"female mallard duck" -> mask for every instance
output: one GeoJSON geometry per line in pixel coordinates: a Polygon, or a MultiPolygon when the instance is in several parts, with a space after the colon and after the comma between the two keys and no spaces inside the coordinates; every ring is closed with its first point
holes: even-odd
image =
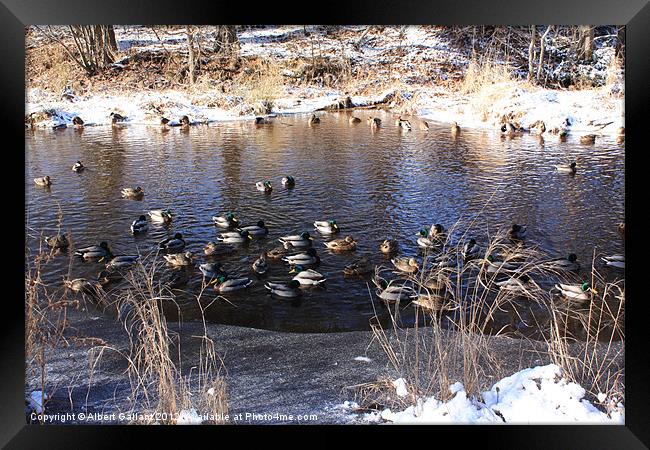
{"type": "Polygon", "coordinates": [[[429,237],[433,237],[439,240],[444,240],[446,237],[446,230],[441,224],[437,223],[431,226],[429,232],[429,237]]]}
{"type": "Polygon", "coordinates": [[[184,253],[178,253],[174,254],[162,255],[169,265],[174,266],[185,266],[192,265],[194,257],[192,253],[188,251],[184,253]]]}
{"type": "Polygon", "coordinates": [[[72,171],[76,172],[80,172],[84,170],[85,168],[85,166],[79,161],[77,161],[72,167],[72,171]]]}
{"type": "Polygon", "coordinates": [[[119,122],[123,122],[126,121],[127,118],[126,117],[119,114],[120,113],[110,112],[112,113],[108,116],[110,117],[113,124],[115,124],[119,122]]]}
{"type": "Polygon", "coordinates": [[[188,116],[186,115],[184,115],[180,118],[179,123],[182,125],[180,126],[185,126],[185,127],[190,125],[190,121],[188,116]]]}
{"type": "Polygon", "coordinates": [[[138,255],[124,255],[122,256],[117,256],[111,259],[109,263],[107,264],[106,268],[110,270],[113,269],[120,269],[132,267],[138,261],[139,257],[138,255]]]}
{"type": "Polygon", "coordinates": [[[286,188],[291,188],[295,187],[295,180],[293,176],[289,175],[284,177],[283,177],[281,181],[282,186],[286,188]]]}
{"type": "Polygon", "coordinates": [[[269,282],[264,285],[271,293],[281,297],[290,298],[297,297],[301,295],[300,286],[300,282],[297,280],[292,280],[287,283],[279,283],[269,282]]]}
{"type": "Polygon", "coordinates": [[[53,248],[54,249],[59,249],[66,248],[69,246],[69,242],[66,236],[64,235],[55,235],[57,236],[48,237],[44,237],[45,241],[48,246],[53,248]]]}
{"type": "Polygon", "coordinates": [[[307,286],[317,286],[321,284],[326,281],[320,273],[312,269],[306,269],[300,265],[295,265],[293,269],[289,273],[291,274],[296,273],[292,280],[299,281],[300,285],[307,286]]]}
{"type": "Polygon", "coordinates": [[[351,236],[347,236],[342,239],[338,239],[327,242],[325,242],[325,246],[329,249],[336,252],[343,251],[352,251],[356,249],[357,243],[351,236]]]}
{"type": "Polygon", "coordinates": [[[374,117],[368,117],[367,122],[373,130],[380,128],[381,124],[381,119],[374,117]]]}
{"type": "Polygon", "coordinates": [[[481,250],[480,246],[479,246],[474,238],[472,238],[463,246],[461,254],[466,262],[476,257],[480,254],[481,250]]]}
{"type": "Polygon", "coordinates": [[[279,241],[284,244],[288,242],[294,247],[308,247],[312,245],[312,240],[313,240],[310,236],[308,232],[303,232],[299,235],[291,235],[280,237],[279,241]]]}
{"type": "Polygon", "coordinates": [[[411,131],[412,127],[409,121],[407,120],[402,119],[401,116],[396,120],[395,124],[403,130],[407,131],[411,131]]]}
{"type": "Polygon", "coordinates": [[[585,135],[580,137],[580,143],[588,145],[590,144],[594,144],[596,139],[596,135],[590,134],[589,135],[585,135]]]}
{"type": "Polygon", "coordinates": [[[340,229],[335,220],[330,220],[328,221],[315,221],[314,224],[316,230],[323,234],[332,234],[339,233],[340,229]]]}
{"type": "Polygon", "coordinates": [[[138,187],[134,188],[130,187],[124,188],[122,189],[121,194],[123,198],[141,198],[144,194],[144,192],[142,188],[138,186],[138,187]]]}
{"type": "Polygon", "coordinates": [[[156,210],[152,210],[148,212],[148,214],[153,222],[162,223],[168,223],[173,220],[173,216],[172,212],[168,209],[162,210],[161,208],[156,210]]]}
{"type": "Polygon", "coordinates": [[[560,165],[555,166],[557,171],[559,172],[566,173],[575,174],[577,170],[577,166],[575,161],[570,164],[560,165]]]}
{"type": "Polygon", "coordinates": [[[255,236],[263,236],[268,234],[268,229],[265,225],[264,221],[262,220],[261,220],[257,222],[257,225],[252,226],[248,226],[239,228],[240,231],[247,231],[250,235],[255,236]]]}
{"type": "Polygon", "coordinates": [[[618,268],[625,269],[625,257],[622,255],[614,255],[610,256],[602,257],[602,259],[606,264],[606,265],[618,268]]]}
{"type": "Polygon", "coordinates": [[[234,213],[230,212],[224,216],[213,216],[212,219],[215,224],[216,225],[222,228],[232,229],[238,227],[240,224],[239,220],[235,217],[234,213]]]}
{"type": "Polygon", "coordinates": [[[291,265],[297,265],[306,266],[318,264],[320,260],[315,249],[310,247],[306,252],[291,256],[286,256],[281,259],[287,262],[291,265]]]}
{"type": "Polygon", "coordinates": [[[272,188],[271,183],[269,180],[263,181],[265,182],[260,181],[256,182],[256,187],[258,191],[261,191],[268,194],[272,192],[272,188]]]}
{"type": "Polygon", "coordinates": [[[454,122],[451,126],[451,131],[452,135],[456,135],[460,133],[461,129],[457,123],[458,122],[454,122]]]}
{"type": "Polygon", "coordinates": [[[214,290],[220,293],[224,293],[231,292],[244,289],[250,286],[254,282],[250,279],[246,278],[226,279],[223,275],[216,278],[216,282],[214,285],[214,290]]]}
{"type": "Polygon", "coordinates": [[[349,123],[352,124],[356,124],[361,122],[361,119],[353,116],[349,118],[349,123]]]}
{"type": "Polygon", "coordinates": [[[133,221],[130,228],[132,233],[135,234],[139,234],[144,233],[148,231],[148,223],[145,216],[140,214],[139,218],[133,221]]]}
{"type": "Polygon", "coordinates": [[[590,293],[597,294],[597,291],[590,287],[589,283],[584,283],[580,285],[576,285],[556,284],[555,287],[564,297],[570,300],[586,301],[590,299],[590,293]]]}
{"type": "Polygon", "coordinates": [[[269,266],[266,257],[266,253],[262,253],[260,256],[252,265],[253,270],[256,274],[261,275],[265,274],[268,270],[269,266]]]}
{"type": "Polygon", "coordinates": [[[224,243],[241,244],[247,243],[254,238],[250,235],[248,231],[237,231],[235,232],[228,232],[222,233],[217,236],[217,240],[224,243]]]}
{"type": "Polygon", "coordinates": [[[215,263],[206,263],[199,265],[199,269],[204,276],[209,279],[214,279],[221,276],[227,277],[227,274],[223,268],[223,264],[217,262],[215,263]]]}
{"type": "Polygon", "coordinates": [[[84,123],[84,121],[78,116],[74,116],[72,120],[73,125],[78,128],[83,127],[84,123]]]}
{"type": "Polygon", "coordinates": [[[357,260],[349,264],[344,267],[343,272],[344,276],[358,276],[363,275],[372,271],[373,267],[368,259],[364,257],[357,260]]]}
{"type": "Polygon", "coordinates": [[[267,258],[275,260],[280,259],[286,255],[288,251],[294,248],[290,242],[285,242],[284,244],[276,247],[270,250],[266,251],[267,258]]]}
{"type": "Polygon", "coordinates": [[[556,269],[570,271],[578,271],[581,265],[577,261],[577,255],[572,253],[573,254],[569,254],[567,258],[561,258],[547,262],[545,265],[551,268],[556,269]]]}
{"type": "Polygon", "coordinates": [[[420,130],[427,131],[429,131],[430,128],[429,123],[423,120],[420,120],[419,122],[419,126],[420,130]]]}
{"type": "Polygon", "coordinates": [[[392,264],[400,271],[410,274],[414,274],[418,272],[420,268],[418,262],[413,258],[409,258],[403,257],[405,258],[395,258],[391,259],[392,264]]]}
{"type": "Polygon", "coordinates": [[[509,230],[508,229],[507,235],[510,239],[517,240],[522,240],[526,237],[527,231],[527,227],[524,225],[513,224],[509,230]]]}
{"type": "Polygon", "coordinates": [[[52,183],[49,176],[43,176],[45,177],[34,178],[34,183],[40,186],[50,186],[52,183]]]}
{"type": "Polygon", "coordinates": [[[319,118],[314,114],[312,114],[312,115],[308,122],[309,125],[319,124],[320,122],[320,118],[319,118]]]}
{"type": "Polygon", "coordinates": [[[381,252],[385,254],[390,254],[395,253],[398,251],[399,247],[398,241],[394,239],[388,238],[381,243],[379,247],[381,252]]]}
{"type": "Polygon", "coordinates": [[[225,254],[233,251],[236,249],[233,246],[226,244],[214,242],[208,242],[204,248],[204,254],[207,256],[212,256],[225,254]]]}
{"type": "Polygon", "coordinates": [[[78,278],[71,280],[64,280],[64,284],[66,288],[71,290],[77,293],[97,294],[101,289],[101,285],[89,281],[84,278],[78,278]]]}
{"type": "Polygon", "coordinates": [[[163,240],[159,242],[159,248],[167,250],[181,250],[186,246],[186,242],[183,238],[181,233],[175,233],[174,236],[163,240]]]}
{"type": "Polygon", "coordinates": [[[81,248],[75,251],[75,255],[83,257],[84,259],[105,258],[112,256],[111,252],[107,243],[104,241],[98,245],[81,248]]]}
{"type": "Polygon", "coordinates": [[[507,291],[513,294],[520,295],[530,295],[533,289],[537,288],[537,286],[529,276],[525,274],[520,275],[522,276],[516,277],[514,276],[502,281],[495,282],[496,285],[499,286],[500,290],[507,291]]]}

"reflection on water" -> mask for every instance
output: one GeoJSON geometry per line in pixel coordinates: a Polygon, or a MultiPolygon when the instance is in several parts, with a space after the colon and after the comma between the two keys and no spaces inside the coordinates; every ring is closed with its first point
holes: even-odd
{"type": "MultiPolygon", "coordinates": [[[[344,279],[342,268],[364,254],[380,265],[389,262],[377,249],[386,236],[398,238],[403,255],[418,255],[415,233],[422,226],[437,222],[446,226],[481,215],[471,234],[480,237],[512,222],[528,224],[528,241],[560,257],[575,252],[587,272],[594,252],[623,253],[623,246],[615,225],[624,220],[624,145],[605,137],[588,146],[580,144],[577,137],[562,143],[552,134],[541,140],[532,134],[507,139],[494,132],[464,129],[457,139],[452,138],[447,125],[432,125],[429,131],[402,132],[388,113],[358,111],[362,124],[349,124],[347,113],[326,113],[318,126],[309,127],[305,116],[279,117],[272,126],[241,122],[192,127],[189,131],[151,127],[113,128],[101,127],[82,130],[28,131],[26,137],[26,213],[29,236],[56,232],[58,208],[63,212],[63,231],[70,232],[76,246],[107,241],[115,254],[149,253],[161,239],[180,231],[201,263],[205,260],[202,247],[219,233],[210,218],[233,210],[247,226],[263,219],[270,231],[269,235],[220,259],[229,273],[252,277],[256,281],[248,290],[212,303],[206,312],[208,321],[287,331],[337,331],[367,329],[374,311],[365,279],[344,279]],[[251,264],[265,250],[278,245],[277,237],[310,230],[322,262],[316,269],[327,277],[326,288],[307,290],[299,301],[281,300],[270,296],[262,281],[251,273],[251,264]],[[312,229],[314,220],[336,219],[342,230],[340,237],[350,234],[358,240],[357,251],[349,254],[332,254],[323,246],[324,238],[312,229]],[[129,228],[132,221],[149,209],[170,208],[176,216],[171,227],[151,225],[144,236],[131,236],[129,228]],[[122,187],[142,186],[146,193],[141,202],[119,198],[122,187]],[[553,166],[577,159],[579,170],[575,176],[557,173],[553,166]],[[381,117],[385,127],[373,133],[364,121],[369,114],[381,117]],[[270,196],[256,190],[256,181],[270,179],[274,188],[270,196]],[[34,185],[33,177],[49,175],[54,183],[49,190],[34,185]],[[279,182],[288,173],[296,178],[296,188],[287,191],[279,182]],[[84,172],[74,173],[70,166],[79,159],[87,166],[84,172]]],[[[44,276],[46,281],[60,284],[63,276],[95,278],[102,266],[60,255],[44,276]]],[[[194,298],[179,296],[183,319],[197,318],[199,309],[194,298]]],[[[288,267],[283,262],[273,262],[266,280],[288,280],[288,267]]],[[[201,273],[196,270],[187,289],[196,291],[201,283],[201,273]]],[[[38,248],[38,239],[29,237],[28,246],[33,251],[38,248]]],[[[218,295],[211,290],[203,296],[208,302],[218,295]]],[[[401,314],[408,323],[411,306],[401,314]]],[[[379,315],[386,313],[375,303],[379,315]]]]}

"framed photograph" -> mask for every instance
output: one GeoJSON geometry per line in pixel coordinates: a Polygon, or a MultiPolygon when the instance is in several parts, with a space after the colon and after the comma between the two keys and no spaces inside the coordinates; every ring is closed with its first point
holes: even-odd
{"type": "Polygon", "coordinates": [[[24,284],[7,275],[25,302],[10,302],[14,313],[5,330],[3,441],[10,448],[86,440],[101,443],[104,433],[126,442],[131,431],[177,428],[150,425],[190,425],[191,432],[221,425],[236,432],[244,425],[317,426],[335,429],[457,434],[497,447],[648,448],[647,386],[641,263],[624,264],[644,242],[628,197],[645,166],[639,159],[647,102],[649,6],[643,0],[621,5],[572,2],[430,5],[354,5],[340,13],[326,5],[316,14],[241,8],[214,3],[181,9],[173,2],[116,5],[73,1],[58,5],[32,0],[5,2],[0,11],[5,48],[3,73],[6,123],[24,149],[14,181],[24,187],[24,238],[24,284]],[[632,273],[632,291],[626,289],[627,274],[632,273]]]}

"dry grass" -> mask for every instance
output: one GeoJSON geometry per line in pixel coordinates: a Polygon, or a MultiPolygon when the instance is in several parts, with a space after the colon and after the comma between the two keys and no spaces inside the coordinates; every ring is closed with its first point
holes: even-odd
{"type": "Polygon", "coordinates": [[[253,114],[262,115],[271,113],[277,99],[281,97],[284,93],[284,78],[282,74],[282,68],[277,64],[271,64],[267,61],[263,60],[257,60],[249,63],[237,81],[237,88],[233,91],[234,95],[242,97],[245,103],[253,107],[253,114]]]}

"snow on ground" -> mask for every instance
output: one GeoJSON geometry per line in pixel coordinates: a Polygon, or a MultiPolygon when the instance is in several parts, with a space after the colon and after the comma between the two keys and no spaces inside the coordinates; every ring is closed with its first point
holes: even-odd
{"type": "MultiPolygon", "coordinates": [[[[532,424],[604,423],[624,425],[624,406],[619,403],[610,405],[608,414],[600,410],[584,398],[585,390],[580,386],[565,379],[559,366],[552,364],[522,370],[497,382],[490,390],[482,393],[481,399],[468,398],[462,383],[453,383],[449,388],[454,397],[446,402],[440,402],[433,397],[417,399],[417,404],[402,411],[395,412],[388,409],[378,412],[348,417],[368,423],[428,424],[447,423],[466,424],[483,423],[532,424]]],[[[401,378],[393,382],[398,394],[406,395],[406,384],[401,378]]],[[[353,402],[346,402],[338,407],[343,410],[352,411],[360,406],[353,402]]],[[[606,400],[605,394],[600,394],[598,399],[606,400]]]]}

